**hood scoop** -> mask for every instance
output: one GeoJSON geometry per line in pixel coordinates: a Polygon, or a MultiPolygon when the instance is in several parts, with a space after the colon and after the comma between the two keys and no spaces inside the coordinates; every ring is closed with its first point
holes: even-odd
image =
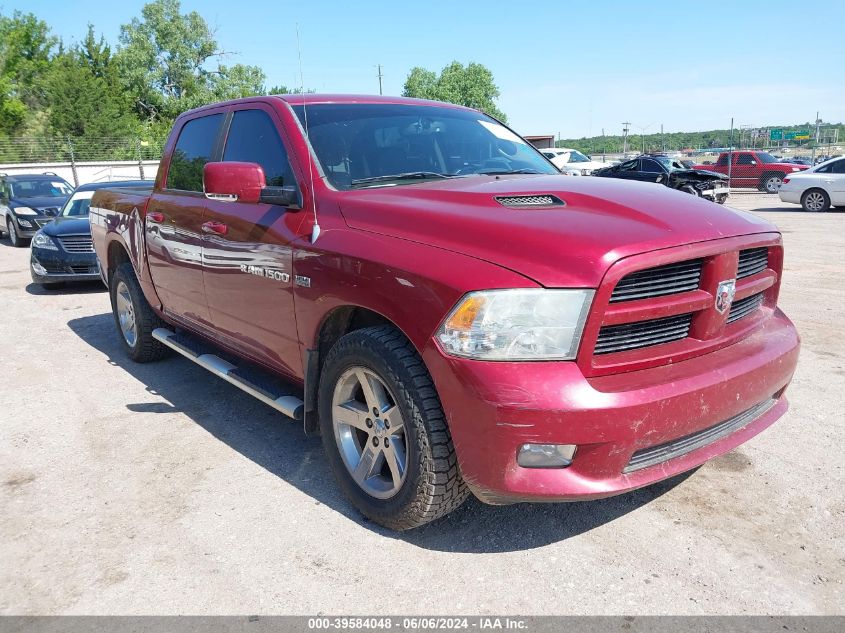
{"type": "Polygon", "coordinates": [[[565,206],[565,202],[556,196],[548,194],[538,194],[534,195],[524,195],[496,196],[495,199],[498,203],[506,207],[522,209],[535,208],[548,208],[561,207],[565,206]]]}

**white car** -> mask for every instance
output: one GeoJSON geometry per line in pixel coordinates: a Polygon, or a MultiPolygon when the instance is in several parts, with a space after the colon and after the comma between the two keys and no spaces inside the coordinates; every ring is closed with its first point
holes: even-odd
{"type": "Polygon", "coordinates": [[[555,166],[562,170],[566,169],[568,170],[575,169],[582,175],[590,175],[594,170],[609,166],[614,163],[608,162],[606,163],[592,160],[580,152],[574,149],[564,148],[544,148],[541,151],[555,166]]]}
{"type": "Polygon", "coordinates": [[[845,158],[838,158],[821,164],[804,171],[792,174],[784,178],[778,192],[780,199],[785,202],[799,204],[807,211],[823,212],[828,210],[831,206],[845,206],[845,158]]]}

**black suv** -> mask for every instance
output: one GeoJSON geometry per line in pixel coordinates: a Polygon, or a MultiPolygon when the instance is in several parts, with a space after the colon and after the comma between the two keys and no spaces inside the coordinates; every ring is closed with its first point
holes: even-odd
{"type": "Polygon", "coordinates": [[[40,174],[24,174],[14,175],[0,174],[0,233],[7,232],[12,245],[17,247],[26,246],[39,228],[52,221],[73,191],[73,187],[67,181],[53,173],[40,174]]]}
{"type": "Polygon", "coordinates": [[[724,204],[728,197],[729,189],[727,177],[719,173],[701,170],[689,169],[680,161],[661,154],[651,154],[638,157],[619,164],[593,171],[592,176],[619,178],[660,184],[698,196],[708,198],[720,204],[724,204]]]}

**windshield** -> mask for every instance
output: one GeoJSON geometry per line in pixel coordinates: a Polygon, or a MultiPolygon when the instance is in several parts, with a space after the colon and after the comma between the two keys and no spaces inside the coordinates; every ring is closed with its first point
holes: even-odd
{"type": "Polygon", "coordinates": [[[29,198],[42,197],[55,198],[68,196],[72,191],[70,185],[63,181],[39,178],[29,180],[17,179],[13,182],[10,182],[11,193],[11,197],[18,198],[29,198]]]}
{"type": "Polygon", "coordinates": [[[83,191],[75,194],[66,202],[61,212],[60,216],[66,216],[83,217],[88,216],[90,204],[94,191],[83,191]]]}
{"type": "Polygon", "coordinates": [[[661,163],[668,171],[681,170],[687,169],[683,162],[676,159],[672,159],[664,156],[652,157],[661,163]]]}
{"type": "MultiPolygon", "coordinates": [[[[441,107],[398,104],[317,104],[307,106],[307,124],[310,141],[326,176],[335,188],[344,190],[361,187],[407,185],[434,179],[482,174],[530,173],[551,174],[559,173],[535,148],[505,127],[478,112],[441,107]]],[[[292,107],[305,127],[305,115],[302,105],[292,107]]]]}
{"type": "Polygon", "coordinates": [[[766,163],[776,163],[780,161],[770,154],[766,152],[757,152],[757,155],[761,161],[761,162],[766,163]]]}
{"type": "Polygon", "coordinates": [[[589,158],[583,154],[574,150],[570,152],[568,163],[590,162],[589,158]]]}

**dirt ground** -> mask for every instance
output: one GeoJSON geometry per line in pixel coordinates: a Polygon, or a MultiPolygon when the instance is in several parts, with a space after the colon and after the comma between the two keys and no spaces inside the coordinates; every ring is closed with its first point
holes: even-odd
{"type": "Polygon", "coordinates": [[[8,614],[662,614],[831,614],[845,611],[845,457],[845,338],[841,332],[845,317],[845,212],[810,215],[765,194],[734,194],[729,204],[766,216],[783,230],[787,258],[781,303],[803,335],[802,359],[790,391],[791,410],[782,420],[749,443],[687,475],[632,494],[591,503],[489,507],[473,500],[444,520],[409,533],[394,535],[364,521],[342,498],[332,480],[319,444],[267,407],[179,357],[150,365],[132,365],[120,350],[105,291],[96,284],[50,292],[29,283],[28,252],[0,242],[0,613],[8,614]]]}

